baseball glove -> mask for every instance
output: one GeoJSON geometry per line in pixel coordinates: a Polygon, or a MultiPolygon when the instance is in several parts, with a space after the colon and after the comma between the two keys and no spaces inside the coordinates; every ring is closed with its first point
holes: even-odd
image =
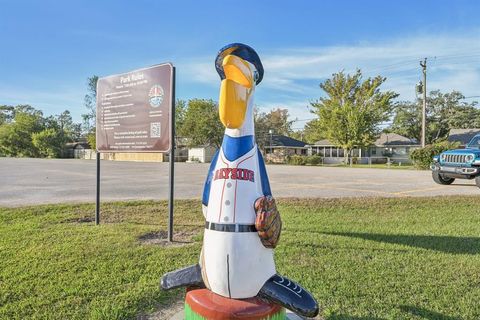
{"type": "Polygon", "coordinates": [[[255,227],[256,227],[258,233],[262,243],[266,248],[275,248],[278,244],[281,232],[282,223],[279,212],[277,209],[275,201],[272,196],[264,196],[257,199],[254,205],[256,213],[255,227]]]}

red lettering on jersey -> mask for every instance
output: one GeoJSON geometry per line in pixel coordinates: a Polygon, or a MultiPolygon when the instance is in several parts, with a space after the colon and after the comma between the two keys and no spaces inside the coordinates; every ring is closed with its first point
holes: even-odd
{"type": "Polygon", "coordinates": [[[220,168],[215,171],[214,178],[213,180],[224,179],[241,180],[254,182],[254,171],[248,169],[238,168],[220,168]]]}
{"type": "Polygon", "coordinates": [[[248,180],[252,182],[254,182],[254,173],[253,171],[249,171],[248,174],[248,180]]]}
{"type": "Polygon", "coordinates": [[[243,175],[244,169],[237,169],[237,179],[240,180],[244,180],[243,177],[243,175]]]}

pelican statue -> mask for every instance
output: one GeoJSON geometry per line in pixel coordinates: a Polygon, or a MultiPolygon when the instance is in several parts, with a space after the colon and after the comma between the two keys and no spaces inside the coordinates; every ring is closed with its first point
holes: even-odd
{"type": "Polygon", "coordinates": [[[259,57],[253,49],[245,44],[233,43],[222,48],[216,57],[215,66],[221,80],[219,103],[219,117],[226,129],[221,147],[213,157],[205,184],[202,201],[203,214],[206,219],[202,250],[198,264],[165,274],[161,281],[161,288],[166,290],[184,286],[195,286],[204,287],[221,296],[233,299],[241,299],[259,297],[280,305],[302,316],[315,317],[319,310],[317,303],[311,294],[297,283],[277,274],[274,261],[273,250],[279,239],[281,227],[281,220],[272,196],[264,161],[255,141],[254,124],[254,94],[256,86],[262,81],[264,70],[259,57]],[[265,225],[258,221],[260,216],[265,218],[265,225]]]}

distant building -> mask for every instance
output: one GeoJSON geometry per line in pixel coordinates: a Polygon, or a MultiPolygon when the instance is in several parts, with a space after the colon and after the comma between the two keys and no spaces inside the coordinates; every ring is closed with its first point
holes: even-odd
{"type": "Polygon", "coordinates": [[[273,135],[266,141],[266,145],[264,148],[264,156],[266,162],[279,163],[284,163],[287,156],[298,155],[307,155],[308,148],[306,143],[302,141],[298,140],[282,135],[273,135]]]}
{"type": "Polygon", "coordinates": [[[82,140],[77,142],[67,143],[65,146],[63,157],[68,158],[76,158],[83,159],[90,158],[90,154],[89,154],[87,158],[86,152],[90,153],[91,151],[91,150],[90,146],[86,140],[82,140]],[[89,151],[84,151],[87,150],[89,151]]]}
{"type": "Polygon", "coordinates": [[[420,148],[421,146],[416,139],[411,139],[395,133],[382,133],[378,139],[374,142],[373,146],[369,147],[365,156],[370,157],[380,156],[384,157],[386,156],[391,158],[392,160],[409,158],[409,154],[413,149],[420,148]]]}
{"type": "Polygon", "coordinates": [[[197,147],[193,147],[188,149],[188,158],[187,162],[194,162],[207,163],[211,162],[212,159],[216,151],[218,149],[212,146],[199,146],[197,147]]]}
{"type": "MultiPolygon", "coordinates": [[[[352,151],[352,156],[358,159],[358,163],[367,163],[369,157],[373,163],[384,163],[388,160],[396,162],[409,162],[409,154],[411,150],[421,147],[415,139],[411,139],[395,133],[382,133],[372,146],[365,148],[354,148],[352,151]]],[[[341,163],[344,159],[345,155],[343,149],[335,145],[325,138],[309,146],[309,154],[315,154],[324,158],[324,163],[341,163]]]]}
{"type": "MultiPolygon", "coordinates": [[[[169,158],[168,154],[156,152],[114,152],[104,152],[100,154],[102,160],[122,161],[151,162],[168,162],[169,158]]],[[[71,158],[91,160],[96,159],[96,150],[91,148],[89,144],[84,140],[78,142],[68,143],[66,145],[66,150],[65,157],[71,158]]],[[[185,140],[182,138],[176,137],[175,158],[175,162],[183,162],[187,160],[188,154],[188,150],[185,146],[185,140]]]]}
{"type": "Polygon", "coordinates": [[[448,141],[451,142],[459,142],[461,147],[465,147],[468,143],[475,135],[480,134],[480,128],[472,128],[470,129],[451,129],[448,137],[448,141]]]}

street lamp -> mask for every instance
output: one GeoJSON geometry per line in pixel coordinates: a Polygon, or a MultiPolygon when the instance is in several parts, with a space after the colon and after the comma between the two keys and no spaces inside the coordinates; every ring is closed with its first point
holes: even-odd
{"type": "Polygon", "coordinates": [[[272,138],[273,134],[273,130],[271,129],[269,129],[270,139],[270,153],[273,154],[272,138]]]}

